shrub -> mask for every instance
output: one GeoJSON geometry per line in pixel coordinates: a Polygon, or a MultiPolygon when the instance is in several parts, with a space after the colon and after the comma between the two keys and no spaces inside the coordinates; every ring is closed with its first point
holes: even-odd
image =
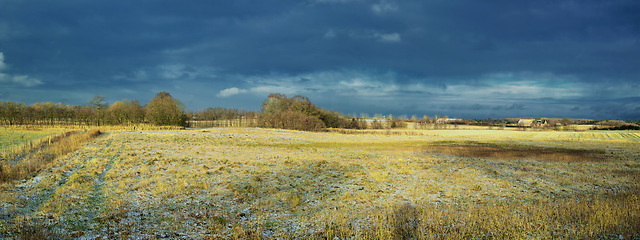
{"type": "Polygon", "coordinates": [[[397,118],[393,119],[392,118],[389,122],[389,128],[405,128],[407,127],[407,123],[404,120],[397,118]]]}
{"type": "Polygon", "coordinates": [[[263,103],[261,108],[262,112],[258,118],[258,127],[277,128],[310,131],[320,131],[327,127],[338,128],[346,128],[350,126],[349,122],[339,113],[318,108],[305,97],[301,96],[296,96],[292,98],[288,98],[282,94],[271,94],[263,103]]]}
{"type": "Polygon", "coordinates": [[[294,130],[313,131],[318,131],[323,129],[326,127],[322,121],[316,117],[312,116],[305,115],[304,113],[290,110],[285,111],[278,111],[273,113],[267,114],[262,114],[259,119],[259,126],[263,127],[272,128],[290,129],[294,130]]]}
{"type": "Polygon", "coordinates": [[[147,104],[146,109],[146,116],[148,121],[153,124],[163,126],[168,125],[185,126],[186,124],[187,116],[181,108],[180,106],[182,105],[179,101],[173,98],[169,93],[165,92],[160,92],[147,104]]]}
{"type": "Polygon", "coordinates": [[[383,129],[384,127],[382,123],[383,122],[381,122],[377,120],[373,120],[373,122],[371,124],[371,128],[374,129],[383,129]]]}

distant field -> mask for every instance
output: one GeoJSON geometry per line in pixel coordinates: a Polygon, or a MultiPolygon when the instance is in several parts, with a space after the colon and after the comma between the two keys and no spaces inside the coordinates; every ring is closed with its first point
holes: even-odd
{"type": "Polygon", "coordinates": [[[640,131],[544,131],[539,131],[533,130],[521,131],[514,129],[491,130],[486,127],[477,127],[474,129],[454,129],[452,128],[445,130],[417,130],[413,129],[375,130],[346,130],[347,133],[383,135],[396,135],[419,136],[426,140],[449,140],[492,141],[507,141],[544,142],[548,141],[555,142],[599,142],[604,141],[609,143],[613,141],[623,143],[629,143],[640,142],[640,131]]]}
{"type": "Polygon", "coordinates": [[[173,131],[110,131],[81,149],[53,162],[49,169],[28,180],[0,185],[0,237],[15,237],[25,232],[50,236],[70,236],[74,238],[200,238],[225,239],[230,238],[335,239],[472,238],[640,238],[640,209],[639,191],[640,171],[640,131],[547,132],[492,130],[394,130],[364,131],[357,134],[321,133],[249,128],[220,128],[216,129],[173,131]]]}
{"type": "Polygon", "coordinates": [[[24,146],[30,142],[36,141],[40,139],[58,134],[63,132],[63,130],[59,129],[30,130],[20,129],[14,129],[0,128],[0,156],[4,156],[5,154],[10,153],[24,146]]]}

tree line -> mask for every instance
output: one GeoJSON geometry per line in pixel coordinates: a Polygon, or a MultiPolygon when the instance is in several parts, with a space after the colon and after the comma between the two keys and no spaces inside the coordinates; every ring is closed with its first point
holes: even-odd
{"type": "Polygon", "coordinates": [[[187,116],[184,111],[184,105],[174,98],[167,92],[159,92],[146,106],[142,106],[137,100],[126,100],[118,101],[110,105],[105,103],[105,98],[101,96],[96,96],[90,101],[88,105],[68,105],[60,103],[40,102],[29,105],[22,103],[0,101],[0,125],[81,125],[90,126],[113,125],[132,125],[146,123],[161,126],[186,126],[187,116]]]}
{"type": "Polygon", "coordinates": [[[188,110],[187,115],[191,120],[198,121],[207,121],[226,120],[244,118],[257,118],[258,113],[253,111],[248,111],[237,109],[233,109],[217,107],[215,108],[210,107],[203,110],[195,111],[197,112],[189,111],[188,110]]]}
{"type": "Polygon", "coordinates": [[[640,125],[636,123],[639,121],[629,121],[611,120],[607,120],[605,121],[601,121],[596,123],[591,129],[592,130],[640,130],[640,125]]]}
{"type": "Polygon", "coordinates": [[[410,120],[404,115],[394,119],[392,115],[384,117],[379,114],[378,118],[370,119],[363,115],[362,117],[350,116],[318,107],[306,97],[298,95],[290,98],[283,94],[274,93],[269,95],[262,104],[260,112],[221,108],[209,108],[194,112],[185,110],[185,105],[166,92],[160,92],[144,106],[137,100],[127,100],[117,101],[111,105],[106,104],[104,96],[97,96],[90,100],[88,105],[68,105],[60,103],[40,102],[29,105],[23,103],[7,102],[0,101],[0,125],[67,125],[90,126],[113,125],[133,125],[145,123],[162,126],[190,126],[195,127],[224,125],[225,126],[251,126],[311,131],[319,131],[329,128],[360,129],[375,129],[406,128],[408,122],[414,122],[418,128],[425,127],[429,124],[435,124],[438,117],[431,118],[426,115],[420,120],[414,115],[410,120]],[[219,120],[227,120],[232,122],[224,121],[220,123],[219,120]]]}

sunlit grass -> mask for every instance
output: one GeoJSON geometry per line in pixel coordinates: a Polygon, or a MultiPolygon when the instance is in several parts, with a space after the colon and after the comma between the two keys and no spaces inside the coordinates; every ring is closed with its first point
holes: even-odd
{"type": "Polygon", "coordinates": [[[79,149],[83,144],[99,135],[100,131],[96,129],[80,134],[76,134],[73,132],[68,132],[49,140],[46,146],[42,146],[42,149],[35,149],[35,151],[30,153],[25,153],[25,155],[13,160],[5,160],[0,163],[0,182],[5,182],[22,179],[30,176],[40,171],[51,161],[56,158],[79,149]]]}
{"type": "Polygon", "coordinates": [[[634,143],[635,131],[629,134],[592,132],[531,132],[492,130],[421,130],[414,134],[366,134],[316,133],[265,129],[232,128],[186,131],[111,131],[82,148],[52,162],[49,168],[28,181],[1,185],[0,198],[3,202],[2,237],[18,236],[21,228],[53,235],[60,233],[77,237],[138,238],[218,238],[342,239],[511,238],[640,238],[635,230],[639,226],[638,183],[640,174],[639,151],[634,143]],[[599,157],[584,161],[576,160],[594,154],[599,157]],[[562,156],[572,156],[577,159],[566,159],[562,156]]]}
{"type": "Polygon", "coordinates": [[[38,146],[43,141],[48,141],[48,138],[64,132],[65,129],[56,128],[40,129],[5,128],[1,128],[0,131],[0,158],[8,158],[12,155],[18,154],[22,152],[31,150],[34,146],[38,146]]]}

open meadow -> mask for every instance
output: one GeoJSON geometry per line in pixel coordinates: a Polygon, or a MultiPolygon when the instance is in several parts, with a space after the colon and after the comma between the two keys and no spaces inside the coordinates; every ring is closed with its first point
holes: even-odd
{"type": "Polygon", "coordinates": [[[0,131],[0,157],[5,157],[9,155],[21,152],[27,150],[43,141],[48,140],[48,138],[64,132],[64,129],[56,128],[37,129],[21,128],[3,128],[0,131]]]}
{"type": "Polygon", "coordinates": [[[335,132],[308,132],[253,128],[213,128],[193,130],[143,131],[110,130],[78,149],[55,159],[31,178],[0,183],[0,238],[69,238],[79,239],[115,238],[252,239],[269,238],[292,239],[365,239],[552,238],[640,238],[640,131],[594,131],[576,132],[469,129],[449,130],[394,130],[335,132]]]}

